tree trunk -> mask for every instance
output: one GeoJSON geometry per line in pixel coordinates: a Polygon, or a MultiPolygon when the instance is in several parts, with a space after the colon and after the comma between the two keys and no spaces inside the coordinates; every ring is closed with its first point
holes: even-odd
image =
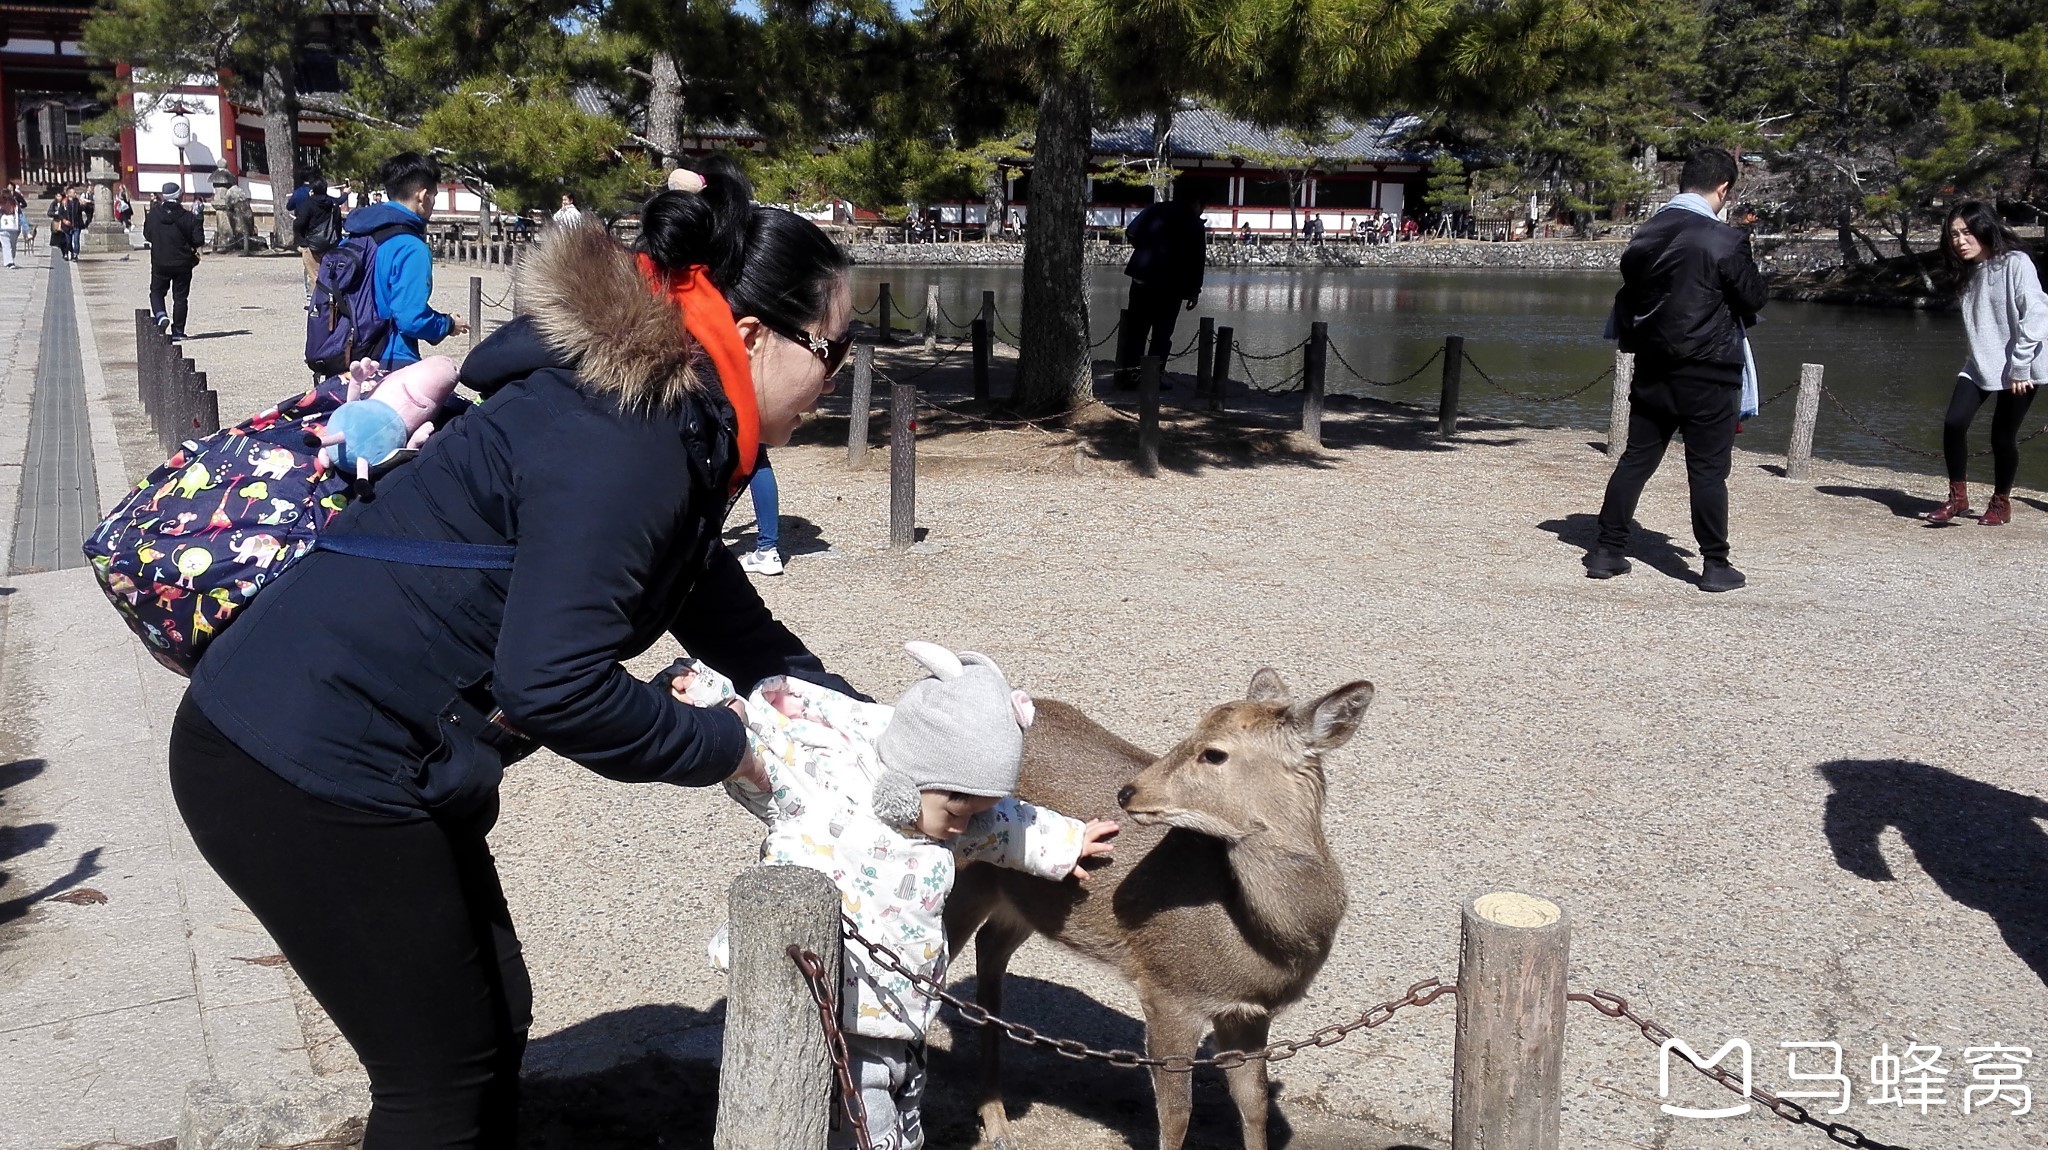
{"type": "Polygon", "coordinates": [[[293,217],[285,205],[297,186],[296,150],[299,124],[298,94],[294,75],[288,66],[268,68],[262,76],[261,91],[265,114],[262,119],[265,151],[272,196],[273,218],[272,242],[275,247],[285,250],[295,250],[297,246],[293,217]]]}
{"type": "Polygon", "coordinates": [[[1173,106],[1169,103],[1155,110],[1153,127],[1154,143],[1152,163],[1152,174],[1154,202],[1164,202],[1173,199],[1173,171],[1170,164],[1173,106]]]}
{"type": "Polygon", "coordinates": [[[648,138],[660,148],[660,161],[664,167],[672,167],[681,162],[681,129],[684,110],[684,90],[677,60],[671,52],[657,52],[653,58],[651,70],[653,81],[648,108],[647,125],[648,138]]]}
{"type": "Polygon", "coordinates": [[[1855,230],[1853,224],[1853,214],[1845,200],[1839,204],[1836,213],[1837,242],[1844,267],[1852,268],[1861,264],[1861,256],[1856,244],[1855,230]]]}
{"type": "Polygon", "coordinates": [[[985,177],[983,189],[985,213],[984,241],[992,241],[1001,236],[1007,215],[1006,191],[1003,168],[991,165],[985,177]]]}
{"type": "Polygon", "coordinates": [[[1071,409],[1093,397],[1083,246],[1087,205],[1087,165],[1092,133],[1092,75],[1054,64],[1039,102],[1031,193],[1031,219],[1025,246],[1019,393],[1022,407],[1033,412],[1071,409]]]}

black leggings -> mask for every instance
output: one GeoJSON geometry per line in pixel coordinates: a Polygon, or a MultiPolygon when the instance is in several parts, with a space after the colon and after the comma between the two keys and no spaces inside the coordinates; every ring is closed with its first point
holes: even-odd
{"type": "Polygon", "coordinates": [[[1950,481],[1961,482],[1966,479],[1969,455],[1968,429],[1987,396],[1996,395],[1991,431],[1994,466],[1994,490],[2000,494],[2008,494],[2015,483],[2019,461],[2018,434],[2036,394],[2032,389],[2021,395],[2011,390],[1986,392],[1968,378],[1959,376],[1944,421],[1944,453],[1950,481]]]}
{"type": "Polygon", "coordinates": [[[170,777],[177,805],[203,856],[253,912],[365,1064],[373,1093],[364,1150],[512,1147],[516,1135],[518,1071],[531,1018],[531,986],[485,837],[497,818],[497,800],[461,819],[405,819],[350,810],[310,796],[274,774],[229,741],[188,699],[177,712],[169,747],[170,777]]]}

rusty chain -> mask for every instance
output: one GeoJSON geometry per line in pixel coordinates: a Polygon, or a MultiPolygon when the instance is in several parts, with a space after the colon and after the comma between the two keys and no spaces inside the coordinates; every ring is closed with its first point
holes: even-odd
{"type": "MultiPolygon", "coordinates": [[[[1821,392],[1851,423],[1866,434],[1895,449],[1926,458],[1943,458],[1943,453],[1916,448],[1894,439],[1879,431],[1859,416],[1838,396],[1823,383],[1821,392]]],[[[2029,442],[2048,432],[2048,424],[2017,440],[2016,445],[2029,442]]],[[[1992,454],[1994,449],[1987,449],[1972,453],[1971,458],[1981,458],[1992,454]]]]}
{"type": "MultiPolygon", "coordinates": [[[[1303,1038],[1273,1043],[1257,1050],[1227,1050],[1203,1058],[1186,1055],[1151,1056],[1127,1049],[1097,1050],[1075,1039],[1050,1038],[1032,1027],[1001,1018],[980,1005],[951,994],[931,978],[909,969],[894,953],[862,935],[851,919],[842,913],[842,928],[847,938],[860,944],[881,968],[906,979],[920,991],[956,1009],[968,1024],[988,1027],[1022,1045],[1047,1049],[1074,1060],[1096,1060],[1127,1069],[1146,1068],[1185,1074],[1199,1068],[1232,1069],[1260,1059],[1270,1064],[1290,1059],[1304,1049],[1336,1046],[1355,1032],[1387,1025],[1401,1009],[1428,1005],[1458,990],[1434,977],[1411,985],[1401,998],[1376,1003],[1351,1021],[1323,1026],[1303,1038]]],[[[1752,1083],[1746,1084],[1718,1064],[1702,1066],[1688,1057],[1687,1063],[1731,1092],[1760,1101],[1774,1115],[1791,1124],[1815,1128],[1837,1144],[1867,1150],[1908,1150],[1896,1144],[1879,1141],[1848,1124],[1822,1121],[1800,1104],[1752,1083]]],[[[864,1116],[821,959],[793,944],[787,950],[805,976],[827,1037],[847,1112],[854,1121],[862,1150],[870,1150],[864,1116]]],[[[1667,1028],[1635,1011],[1623,996],[1597,988],[1589,992],[1569,992],[1566,1000],[1586,1004],[1605,1017],[1626,1020],[1657,1048],[1677,1037],[1667,1028]]]]}
{"type": "Polygon", "coordinates": [[[1327,346],[1338,362],[1353,379],[1372,387],[1391,388],[1410,382],[1421,375],[1441,358],[1443,348],[1439,347],[1413,371],[1400,379],[1391,381],[1379,381],[1366,376],[1358,371],[1343,355],[1338,345],[1333,342],[1327,346]]]}
{"type": "Polygon", "coordinates": [[[799,968],[817,1007],[840,1092],[843,1109],[852,1129],[859,1150],[874,1150],[867,1128],[867,1117],[857,1084],[852,1077],[851,1062],[837,1018],[837,1008],[832,989],[828,986],[824,962],[819,956],[793,943],[785,951],[799,968]]]}
{"type": "Polygon", "coordinates": [[[842,915],[842,928],[847,937],[861,945],[881,968],[908,980],[921,992],[954,1007],[970,1025],[989,1026],[1018,1044],[1046,1049],[1075,1060],[1096,1060],[1126,1068],[1151,1068],[1183,1074],[1201,1068],[1230,1069],[1252,1061],[1281,1062],[1310,1047],[1324,1048],[1338,1044],[1355,1031],[1386,1025],[1401,1008],[1427,1005],[1455,992],[1455,987],[1433,978],[1414,984],[1402,998],[1377,1003],[1351,1021],[1325,1026],[1300,1039],[1273,1043],[1255,1051],[1225,1050],[1206,1057],[1179,1055],[1156,1057],[1126,1049],[1096,1050],[1075,1039],[1055,1039],[1039,1033],[1035,1028],[998,1017],[980,1005],[953,995],[929,977],[909,969],[892,952],[862,935],[850,919],[842,915]]]}
{"type": "Polygon", "coordinates": [[[1473,369],[1484,382],[1506,395],[1529,402],[1543,403],[1558,402],[1578,397],[1613,375],[1614,369],[1611,365],[1583,385],[1569,392],[1560,395],[1548,396],[1512,390],[1501,384],[1488,374],[1470,355],[1461,351],[1464,362],[1473,369]]]}
{"type": "Polygon", "coordinates": [[[1799,384],[1795,382],[1786,386],[1769,398],[1761,401],[1757,409],[1759,413],[1792,392],[1797,390],[1799,384]]]}
{"type": "MultiPolygon", "coordinates": [[[[1760,1100],[1771,1113],[1788,1122],[1820,1130],[1836,1143],[1865,1150],[1903,1150],[1907,1148],[1875,1140],[1848,1124],[1821,1121],[1799,1104],[1753,1084],[1742,1084],[1739,1078],[1718,1064],[1702,1066],[1687,1057],[1686,1063],[1733,1093],[1760,1100]]],[[[1567,994],[1568,1001],[1584,1003],[1606,1017],[1622,1019],[1636,1026],[1646,1040],[1662,1049],[1664,1043],[1675,1038],[1671,1031],[1634,1011],[1626,999],[1609,991],[1595,989],[1589,993],[1573,992],[1567,994]]]]}

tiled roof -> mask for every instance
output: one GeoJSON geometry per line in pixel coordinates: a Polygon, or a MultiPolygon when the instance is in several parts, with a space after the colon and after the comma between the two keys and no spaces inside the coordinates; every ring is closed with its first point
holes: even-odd
{"type": "MultiPolygon", "coordinates": [[[[1233,150],[1290,154],[1301,152],[1301,145],[1277,132],[1200,106],[1175,112],[1168,142],[1176,157],[1219,158],[1231,155],[1233,150]]],[[[1359,120],[1338,117],[1328,122],[1327,135],[1335,139],[1308,149],[1319,157],[1337,161],[1424,162],[1438,153],[1435,147],[1419,147],[1413,138],[1424,123],[1421,117],[1403,114],[1359,120]]],[[[1094,153],[1149,156],[1154,148],[1152,117],[1146,116],[1096,127],[1092,143],[1094,153]]]]}

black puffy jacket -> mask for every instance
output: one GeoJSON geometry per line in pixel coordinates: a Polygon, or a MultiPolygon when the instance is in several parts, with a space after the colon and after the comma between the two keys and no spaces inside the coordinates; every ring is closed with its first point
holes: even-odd
{"type": "Polygon", "coordinates": [[[167,200],[152,208],[145,216],[144,237],[149,246],[152,267],[175,271],[195,267],[199,261],[199,252],[204,245],[203,226],[198,216],[173,200],[167,200]]]}
{"type": "Polygon", "coordinates": [[[1206,260],[1206,234],[1202,219],[1184,200],[1152,204],[1133,219],[1126,229],[1126,237],[1133,249],[1123,273],[1132,279],[1169,293],[1173,299],[1194,300],[1200,295],[1206,260]]]}
{"type": "Polygon", "coordinates": [[[349,506],[326,531],[515,546],[511,572],[409,566],[318,550],[297,561],[218,635],[194,670],[190,697],[235,745],[302,790],[345,807],[407,817],[470,807],[495,791],[509,756],[498,728],[485,725],[494,706],[522,734],[612,779],[703,785],[726,779],[742,757],[744,728],[730,710],[687,707],[619,666],[668,633],[744,691],[768,675],[790,674],[850,692],[769,612],[720,538],[736,449],[734,418],[706,358],[694,356],[672,305],[648,292],[626,255],[597,229],[565,229],[529,260],[524,293],[532,309],[470,352],[461,377],[487,398],[428,439],[418,457],[379,480],[374,499],[349,506]]]}
{"type": "Polygon", "coordinates": [[[1751,257],[1748,233],[1691,211],[1674,208],[1658,212],[1638,228],[1620,262],[1624,283],[1615,300],[1616,333],[1621,349],[1655,361],[1704,363],[1740,367],[1743,362],[1739,321],[1752,321],[1767,302],[1767,285],[1751,257]]]}

